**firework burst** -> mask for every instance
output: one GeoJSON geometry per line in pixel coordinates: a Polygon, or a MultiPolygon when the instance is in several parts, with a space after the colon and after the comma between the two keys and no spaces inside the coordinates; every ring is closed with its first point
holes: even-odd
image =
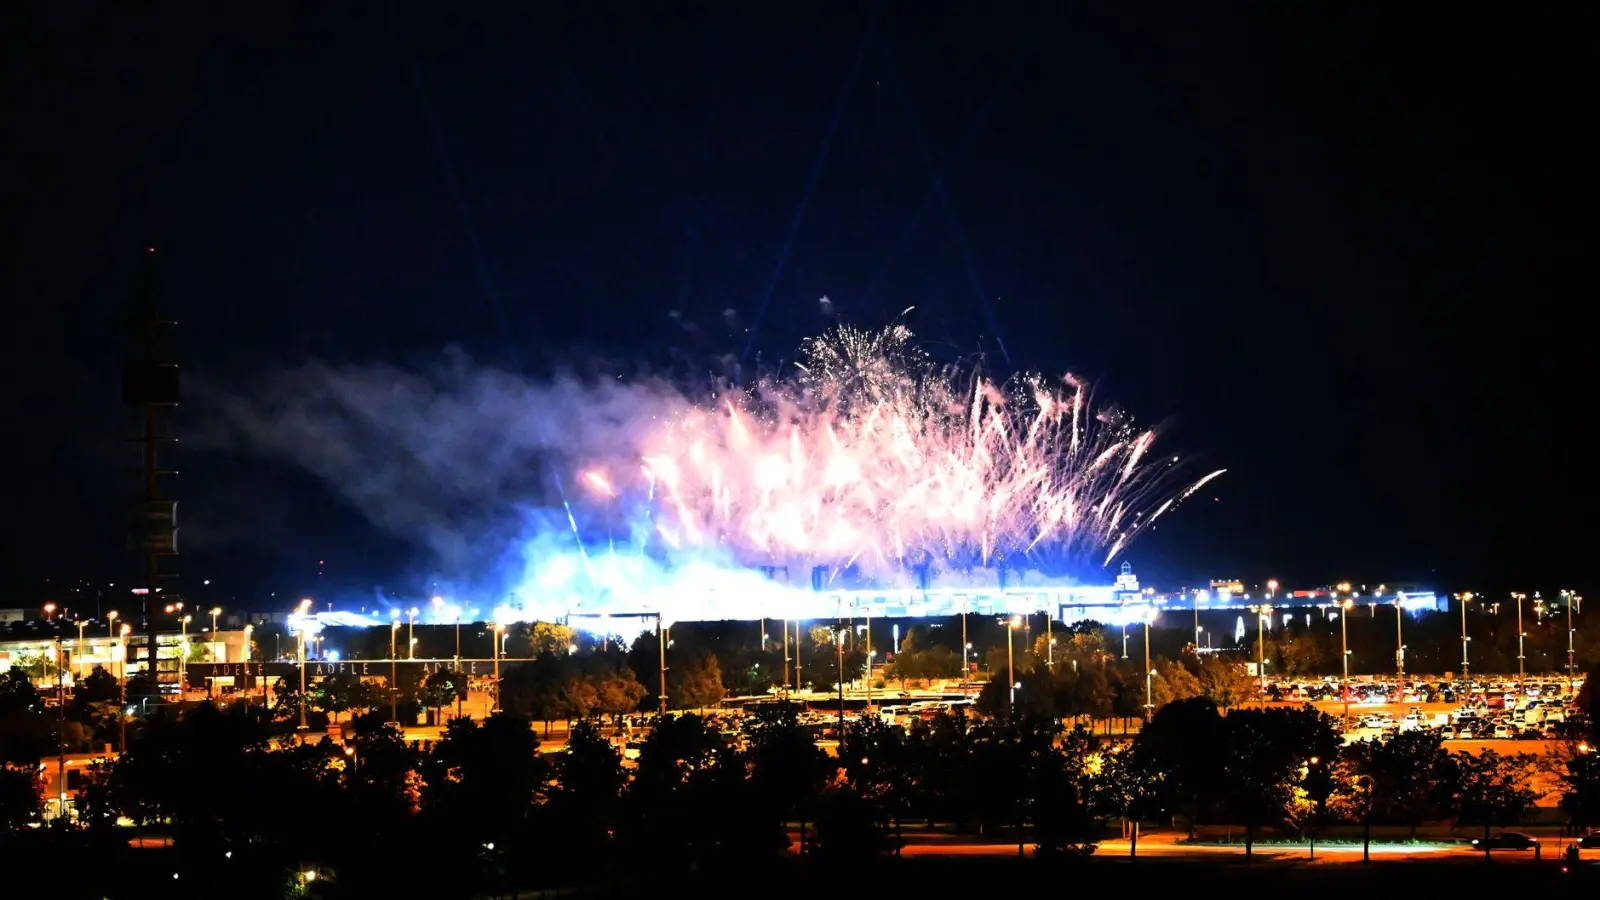
{"type": "Polygon", "coordinates": [[[646,509],[658,538],[669,551],[717,550],[746,564],[861,571],[887,577],[908,569],[1036,568],[1053,571],[1112,561],[1135,537],[1223,471],[1183,482],[1178,457],[1153,452],[1157,432],[1136,426],[1129,415],[1094,405],[1088,385],[1069,375],[1054,380],[1034,373],[993,380],[978,362],[938,366],[914,345],[911,331],[898,324],[877,332],[842,326],[806,343],[788,376],[764,378],[746,389],[720,391],[708,403],[692,405],[646,437],[637,471],[583,471],[583,482],[601,499],[614,499],[634,489],[646,496],[646,509]]]}

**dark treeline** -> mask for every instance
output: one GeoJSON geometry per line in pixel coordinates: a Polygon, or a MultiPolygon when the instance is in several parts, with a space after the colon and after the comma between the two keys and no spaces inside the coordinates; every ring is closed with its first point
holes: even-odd
{"type": "MultiPolygon", "coordinates": [[[[37,766],[7,765],[0,788],[4,848],[13,863],[74,860],[73,883],[96,896],[130,895],[129,877],[156,878],[141,860],[160,858],[164,876],[190,886],[226,884],[231,896],[482,896],[514,888],[610,882],[696,871],[747,872],[795,850],[824,865],[895,854],[905,825],[936,823],[967,834],[1016,843],[1019,854],[1068,859],[1084,856],[1135,822],[1162,827],[1225,824],[1243,831],[1246,840],[1312,834],[1337,824],[1417,826],[1433,822],[1489,828],[1517,824],[1531,811],[1539,762],[1530,757],[1448,754],[1434,734],[1407,731],[1383,743],[1344,744],[1332,719],[1309,708],[1237,708],[1225,714],[1200,697],[1165,703],[1132,742],[1113,742],[1034,713],[976,719],[949,713],[902,729],[871,718],[846,728],[836,756],[823,751],[787,705],[761,708],[729,731],[693,714],[669,716],[648,730],[634,766],[625,765],[603,718],[580,718],[561,752],[540,754],[536,723],[515,712],[452,721],[431,745],[408,743],[380,709],[351,716],[351,738],[273,744],[273,717],[260,708],[199,706],[150,716],[119,760],[97,763],[76,793],[78,824],[37,828],[37,766]]],[[[1577,827],[1600,823],[1600,776],[1593,753],[1574,753],[1566,768],[1565,812],[1577,827]]],[[[0,708],[24,698],[15,686],[0,694],[0,708]]]]}

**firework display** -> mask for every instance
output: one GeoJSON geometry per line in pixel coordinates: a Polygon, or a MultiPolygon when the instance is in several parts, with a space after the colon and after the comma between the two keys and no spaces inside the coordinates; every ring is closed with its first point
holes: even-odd
{"type": "Polygon", "coordinates": [[[789,373],[721,392],[668,418],[642,440],[637,468],[591,466],[579,474],[598,504],[613,504],[646,521],[652,556],[691,558],[708,551],[742,565],[853,572],[880,584],[902,584],[914,577],[997,568],[1065,575],[1089,565],[1098,568],[1120,555],[1134,538],[1224,470],[1184,481],[1179,458],[1155,451],[1156,434],[1116,409],[1095,406],[1088,385],[1070,375],[1054,379],[1030,373],[996,381],[978,363],[938,365],[916,347],[909,329],[897,325],[875,332],[842,326],[806,343],[789,373]]]}

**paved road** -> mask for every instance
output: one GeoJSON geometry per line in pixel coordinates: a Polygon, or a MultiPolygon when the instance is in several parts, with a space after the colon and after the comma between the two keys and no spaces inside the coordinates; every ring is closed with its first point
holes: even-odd
{"type": "MultiPolygon", "coordinates": [[[[907,833],[902,856],[922,857],[1017,856],[1019,847],[1015,841],[981,840],[968,835],[907,833]]],[[[1141,836],[1137,850],[1138,856],[1158,858],[1209,859],[1243,858],[1246,850],[1242,844],[1181,843],[1182,835],[1175,833],[1153,833],[1141,836]]],[[[1464,841],[1409,844],[1372,844],[1370,856],[1387,861],[1476,861],[1482,856],[1464,841]]],[[[1315,862],[1319,864],[1341,864],[1361,861],[1363,856],[1361,844],[1334,844],[1318,843],[1315,848],[1315,862]]],[[[1252,855],[1266,859],[1311,861],[1309,844],[1258,844],[1252,850],[1252,855]]],[[[1120,839],[1100,842],[1096,856],[1127,856],[1130,851],[1130,841],[1120,839]]],[[[1566,839],[1540,838],[1542,861],[1555,862],[1566,845],[1566,839]]],[[[1494,854],[1495,860],[1516,863],[1530,863],[1536,860],[1532,851],[1499,851],[1494,854]]],[[[1583,851],[1585,861],[1600,861],[1600,850],[1583,851]]],[[[1033,844],[1025,839],[1023,846],[1025,854],[1032,854],[1033,844]]]]}

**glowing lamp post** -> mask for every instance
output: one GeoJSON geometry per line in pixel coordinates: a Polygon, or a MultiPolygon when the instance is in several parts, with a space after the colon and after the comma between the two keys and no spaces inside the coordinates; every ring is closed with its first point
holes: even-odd
{"type": "Polygon", "coordinates": [[[1462,694],[1466,694],[1470,683],[1469,674],[1469,644],[1470,638],[1467,631],[1467,604],[1473,600],[1475,595],[1469,591],[1458,595],[1461,617],[1462,665],[1462,694]]]}
{"type": "MultiPolygon", "coordinates": [[[[505,629],[503,624],[495,622],[492,630],[494,638],[493,659],[494,692],[492,713],[501,711],[500,649],[501,636],[505,629]]],[[[663,707],[666,702],[663,698],[663,707]]]]}
{"type": "Polygon", "coordinates": [[[1343,714],[1347,727],[1349,718],[1349,665],[1350,653],[1347,640],[1347,622],[1350,610],[1354,607],[1353,599],[1345,598],[1341,604],[1340,620],[1341,626],[1341,645],[1342,677],[1341,692],[1343,699],[1343,714]]]}
{"type": "MultiPolygon", "coordinates": [[[[396,652],[396,637],[400,624],[398,620],[398,609],[392,613],[390,650],[391,672],[390,682],[391,704],[391,721],[398,721],[397,710],[398,690],[396,652]]],[[[498,667],[495,672],[498,676],[498,667]]]]}
{"type": "Polygon", "coordinates": [[[414,607],[407,611],[408,625],[408,659],[414,660],[416,641],[414,633],[414,622],[419,610],[414,607]]]}
{"type": "Polygon", "coordinates": [[[1522,693],[1525,674],[1525,655],[1524,646],[1525,634],[1522,621],[1522,602],[1526,597],[1526,593],[1514,592],[1512,596],[1516,603],[1518,642],[1518,693],[1522,693]]]}
{"type": "Polygon", "coordinates": [[[126,639],[132,630],[130,625],[122,624],[117,642],[119,665],[119,705],[118,709],[119,725],[119,743],[118,748],[119,754],[126,751],[126,722],[127,718],[126,705],[126,639]]]}
{"type": "Polygon", "coordinates": [[[1008,711],[1011,717],[1015,719],[1015,696],[1017,683],[1014,674],[1014,663],[1013,636],[1015,629],[1021,625],[1021,617],[1014,615],[1007,622],[1008,676],[1008,711]]]}

